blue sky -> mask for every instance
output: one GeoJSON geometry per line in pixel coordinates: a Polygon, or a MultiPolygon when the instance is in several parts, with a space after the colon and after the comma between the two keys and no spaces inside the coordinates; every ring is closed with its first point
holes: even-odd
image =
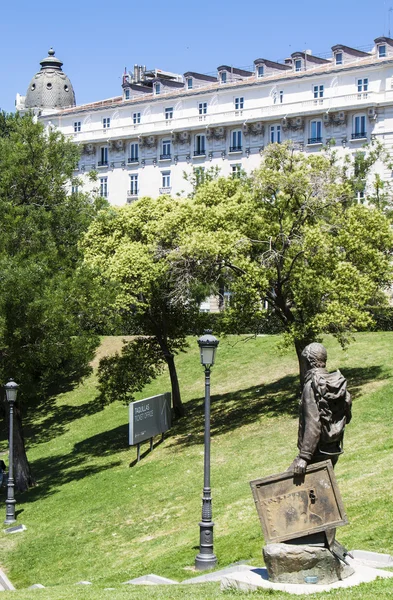
{"type": "MultiPolygon", "coordinates": [[[[73,83],[78,104],[116,96],[121,92],[121,76],[125,66],[130,71],[134,63],[179,73],[193,70],[206,73],[215,71],[217,66],[224,64],[241,67],[252,64],[255,58],[283,59],[296,50],[312,49],[314,54],[328,52],[332,45],[339,43],[357,47],[368,46],[379,35],[388,34],[389,27],[388,16],[393,0],[303,0],[299,2],[284,0],[280,2],[219,0],[144,0],[137,1],[117,0],[67,0],[63,3],[45,0],[11,2],[3,0],[0,15],[0,109],[13,111],[16,91],[24,95],[31,78],[39,68],[39,61],[46,56],[50,46],[54,47],[57,55],[64,63],[63,68],[73,83]]],[[[393,35],[393,10],[391,14],[391,27],[393,35]]]]}

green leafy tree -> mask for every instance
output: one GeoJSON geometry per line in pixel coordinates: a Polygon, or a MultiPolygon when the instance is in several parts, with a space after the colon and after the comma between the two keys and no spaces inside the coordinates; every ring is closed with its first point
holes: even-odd
{"type": "Polygon", "coordinates": [[[370,306],[386,303],[384,291],[390,286],[392,277],[391,256],[393,243],[389,220],[377,206],[363,206],[355,201],[353,180],[332,153],[306,156],[286,144],[267,147],[261,165],[248,180],[219,179],[200,186],[186,212],[177,246],[171,254],[172,272],[176,274],[176,289],[179,296],[186,297],[190,286],[197,281],[215,286],[222,277],[231,293],[230,304],[222,319],[233,330],[263,314],[266,308],[281,320],[287,343],[294,343],[298,357],[302,377],[301,353],[305,346],[327,332],[337,337],[341,344],[347,343],[353,331],[367,326],[371,323],[370,306]]]}
{"type": "MultiPolygon", "coordinates": [[[[183,216],[180,207],[188,201],[162,196],[158,199],[142,198],[131,205],[102,213],[91,225],[83,242],[86,263],[101,273],[100,282],[116,285],[117,292],[112,307],[114,313],[120,315],[123,333],[144,335],[154,339],[140,350],[145,358],[134,366],[126,346],[124,354],[101,364],[100,379],[103,390],[105,380],[124,397],[140,388],[140,381],[147,382],[154,374],[154,363],[158,368],[159,362],[164,361],[168,367],[171,383],[173,408],[176,416],[181,417],[184,413],[175,363],[175,355],[186,347],[186,336],[191,330],[199,314],[199,305],[207,291],[197,281],[189,287],[187,297],[180,297],[174,288],[174,277],[168,257],[176,242],[176,231],[183,216]],[[128,363],[127,386],[124,386],[124,378],[118,365],[128,363]],[[152,356],[156,358],[151,362],[152,356]]],[[[133,343],[129,348],[134,352],[137,348],[133,343]]],[[[116,397],[116,393],[112,393],[106,400],[116,397]]]]}
{"type": "Polygon", "coordinates": [[[121,352],[114,355],[102,358],[99,365],[98,378],[99,399],[103,405],[119,400],[126,404],[135,400],[135,393],[142,391],[144,387],[159,375],[162,371],[165,363],[161,349],[154,337],[137,337],[132,340],[124,343],[121,352]]]}
{"type": "MultiPolygon", "coordinates": [[[[0,307],[0,381],[4,384],[12,376],[20,385],[15,415],[14,465],[17,490],[24,490],[35,483],[26,455],[22,419],[30,411],[47,410],[52,395],[73,385],[90,371],[89,362],[98,343],[98,336],[89,330],[100,310],[100,296],[94,287],[92,274],[83,264],[78,242],[102,205],[83,194],[69,194],[74,169],[79,157],[78,149],[56,131],[46,130],[30,116],[2,115],[0,133],[0,275],[1,284],[0,307]]],[[[4,406],[6,419],[9,410],[4,406]]]]}

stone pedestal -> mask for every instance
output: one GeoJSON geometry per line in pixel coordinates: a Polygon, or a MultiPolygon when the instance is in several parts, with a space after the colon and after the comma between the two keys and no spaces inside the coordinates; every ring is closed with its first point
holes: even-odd
{"type": "Polygon", "coordinates": [[[315,584],[330,584],[345,579],[354,573],[353,569],[335,557],[328,548],[308,545],[297,545],[281,543],[267,544],[263,549],[263,555],[270,581],[277,583],[291,583],[302,584],[306,583],[315,584]]]}

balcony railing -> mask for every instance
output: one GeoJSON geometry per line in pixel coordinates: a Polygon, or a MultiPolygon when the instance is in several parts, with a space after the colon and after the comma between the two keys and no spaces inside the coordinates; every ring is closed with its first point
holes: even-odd
{"type": "Polygon", "coordinates": [[[127,190],[127,194],[128,202],[133,199],[136,199],[138,196],[138,189],[133,189],[135,190],[127,190]]]}
{"type": "Polygon", "coordinates": [[[160,160],[171,160],[171,155],[170,153],[166,153],[164,154],[160,154],[160,160]]]}
{"type": "Polygon", "coordinates": [[[98,167],[101,167],[108,166],[108,162],[107,160],[105,161],[98,161],[98,167]]]}
{"type": "Polygon", "coordinates": [[[206,156],[206,152],[205,149],[200,149],[202,150],[195,150],[194,152],[194,156],[196,157],[200,156],[198,157],[206,156]]]}
{"type": "Polygon", "coordinates": [[[161,187],[163,188],[159,188],[159,193],[162,195],[166,194],[170,194],[171,192],[171,187],[161,187]]]}
{"type": "Polygon", "coordinates": [[[314,137],[312,138],[308,138],[308,143],[309,145],[314,144],[322,144],[322,137],[314,137]]]}
{"type": "Polygon", "coordinates": [[[128,160],[128,164],[139,164],[139,160],[138,157],[129,157],[128,160]]]}
{"type": "Polygon", "coordinates": [[[242,146],[233,146],[229,148],[229,152],[232,153],[238,152],[242,152],[242,146]]]}
{"type": "Polygon", "coordinates": [[[363,132],[352,133],[351,138],[353,140],[359,139],[363,139],[367,138],[367,133],[363,131],[363,132]]]}

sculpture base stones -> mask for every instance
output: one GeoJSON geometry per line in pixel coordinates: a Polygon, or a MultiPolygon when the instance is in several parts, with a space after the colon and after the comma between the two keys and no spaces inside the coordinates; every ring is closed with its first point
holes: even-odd
{"type": "Polygon", "coordinates": [[[345,579],[354,573],[353,567],[347,565],[333,555],[328,548],[309,545],[303,545],[280,543],[267,544],[263,549],[263,555],[269,577],[269,581],[276,583],[285,583],[302,584],[306,583],[315,584],[330,584],[345,579]]]}

